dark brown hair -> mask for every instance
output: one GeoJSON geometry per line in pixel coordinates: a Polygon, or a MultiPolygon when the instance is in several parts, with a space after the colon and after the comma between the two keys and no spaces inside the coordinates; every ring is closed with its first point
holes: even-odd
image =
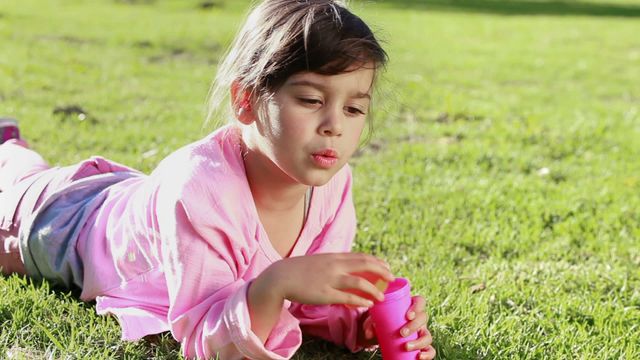
{"type": "Polygon", "coordinates": [[[260,104],[280,88],[291,75],[304,71],[314,72],[325,75],[334,75],[372,64],[376,70],[387,63],[387,55],[368,26],[360,18],[349,11],[344,2],[337,0],[265,0],[252,10],[220,65],[210,95],[208,119],[220,111],[221,105],[227,97],[231,84],[236,81],[241,90],[248,90],[252,95],[253,101],[260,104]]]}

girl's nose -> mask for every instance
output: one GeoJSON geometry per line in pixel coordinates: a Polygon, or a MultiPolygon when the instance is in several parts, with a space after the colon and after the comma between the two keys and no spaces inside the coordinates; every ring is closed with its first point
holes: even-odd
{"type": "Polygon", "coordinates": [[[318,130],[319,134],[325,136],[340,136],[342,133],[342,124],[341,126],[342,118],[342,114],[339,112],[334,110],[329,112],[325,115],[324,120],[320,126],[318,130]]]}

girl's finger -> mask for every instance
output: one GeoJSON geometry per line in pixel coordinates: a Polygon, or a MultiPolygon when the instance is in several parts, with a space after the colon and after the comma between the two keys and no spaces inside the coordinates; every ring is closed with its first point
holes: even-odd
{"type": "Polygon", "coordinates": [[[426,306],[426,301],[423,296],[418,295],[413,297],[412,298],[412,304],[405,317],[409,320],[413,320],[415,317],[417,313],[424,312],[424,310],[426,306]]]}
{"type": "Polygon", "coordinates": [[[426,326],[424,326],[420,328],[418,332],[420,337],[424,336],[427,336],[432,337],[432,336],[430,332],[426,326]]]}
{"type": "Polygon", "coordinates": [[[357,290],[357,295],[362,296],[369,295],[373,299],[380,301],[384,300],[384,294],[373,284],[369,281],[359,276],[350,275],[346,275],[340,278],[339,284],[335,287],[340,290],[357,290]]]}
{"type": "Polygon", "coordinates": [[[365,332],[365,338],[368,340],[374,338],[375,335],[373,327],[373,322],[371,317],[369,315],[364,321],[362,326],[365,332]]]}
{"type": "Polygon", "coordinates": [[[433,339],[432,338],[431,334],[427,332],[425,333],[421,331],[421,336],[417,339],[406,343],[406,349],[409,351],[417,349],[425,349],[432,344],[433,339]]]}
{"type": "Polygon", "coordinates": [[[396,279],[385,262],[373,256],[365,254],[353,254],[357,255],[351,258],[345,257],[345,266],[349,273],[368,272],[376,274],[383,278],[386,281],[390,282],[396,279]]]}
{"type": "Polygon", "coordinates": [[[389,269],[390,269],[390,265],[384,260],[370,254],[362,253],[342,253],[345,254],[350,255],[358,257],[362,257],[363,256],[369,259],[375,260],[377,261],[385,267],[389,269]]]}
{"type": "Polygon", "coordinates": [[[424,360],[431,360],[435,358],[436,354],[436,350],[432,346],[428,346],[427,348],[421,351],[419,355],[419,359],[424,360]]]}
{"type": "Polygon", "coordinates": [[[375,333],[372,329],[369,329],[365,330],[365,338],[366,340],[370,340],[375,338],[375,333]]]}
{"type": "Polygon", "coordinates": [[[329,290],[327,294],[327,299],[326,303],[341,304],[348,305],[346,306],[365,307],[370,308],[375,304],[370,300],[353,293],[346,292],[337,290],[329,290]]]}
{"type": "Polygon", "coordinates": [[[369,327],[373,327],[372,326],[373,323],[371,315],[367,313],[361,316],[365,316],[365,318],[362,325],[365,329],[369,327]]]}
{"type": "MultiPolygon", "coordinates": [[[[369,320],[365,332],[365,336],[367,340],[377,339],[376,338],[377,336],[375,332],[375,325],[371,317],[370,317],[366,320],[369,320]]],[[[374,342],[377,343],[377,342],[378,341],[374,342]]]]}
{"type": "Polygon", "coordinates": [[[419,329],[422,327],[426,326],[426,322],[427,318],[426,313],[422,312],[416,315],[415,319],[411,321],[403,327],[400,329],[401,336],[405,337],[410,335],[414,333],[419,329]]]}

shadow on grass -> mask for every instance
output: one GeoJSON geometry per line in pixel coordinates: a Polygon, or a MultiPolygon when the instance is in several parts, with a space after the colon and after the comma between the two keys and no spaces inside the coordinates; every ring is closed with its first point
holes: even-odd
{"type": "MultiPolygon", "coordinates": [[[[83,308],[93,312],[95,301],[87,302],[79,300],[80,293],[78,289],[68,289],[50,285],[48,282],[14,275],[8,276],[0,275],[0,282],[11,279],[12,284],[7,283],[13,290],[31,292],[27,299],[42,301],[47,296],[46,302],[50,304],[53,299],[47,298],[51,295],[60,302],[75,301],[83,308]]],[[[304,336],[302,345],[292,359],[297,360],[346,360],[350,359],[363,360],[381,360],[382,358],[379,351],[368,352],[364,351],[355,354],[344,348],[318,338],[304,336]]],[[[480,347],[476,340],[470,339],[462,343],[455,342],[449,332],[444,332],[432,329],[435,339],[434,343],[438,351],[438,359],[458,359],[462,360],[483,359],[494,359],[492,355],[480,347]]],[[[181,359],[179,343],[175,341],[169,332],[164,332],[159,334],[145,336],[142,340],[140,352],[146,352],[146,356],[165,359],[181,359]]],[[[10,307],[0,307],[0,323],[12,322],[14,315],[10,307]]],[[[40,347],[35,346],[24,351],[46,351],[40,347]]],[[[60,309],[52,309],[55,315],[60,316],[60,309]]],[[[112,339],[115,344],[120,340],[112,339]]]]}
{"type": "Polygon", "coordinates": [[[321,339],[308,336],[303,336],[302,344],[300,348],[292,358],[294,360],[346,360],[350,359],[365,360],[379,360],[383,358],[380,355],[379,351],[371,352],[362,351],[358,353],[352,353],[347,349],[336,345],[330,342],[321,339]]]}
{"type": "MultiPolygon", "coordinates": [[[[298,352],[294,355],[293,360],[343,360],[351,359],[362,360],[383,360],[379,350],[372,352],[363,351],[353,354],[346,349],[320,339],[307,336],[303,336],[303,342],[298,352]]],[[[481,359],[489,360],[497,358],[491,352],[484,349],[477,343],[476,339],[470,339],[463,344],[455,343],[451,336],[437,331],[432,331],[435,340],[434,345],[437,351],[436,359],[474,360],[481,359]]]]}
{"type": "MultiPolygon", "coordinates": [[[[146,336],[135,344],[120,340],[120,336],[104,338],[105,332],[96,336],[86,331],[85,323],[77,323],[89,318],[81,318],[88,315],[95,316],[95,301],[86,302],[79,299],[81,292],[78,288],[69,289],[54,285],[45,280],[39,280],[16,274],[8,275],[0,274],[0,293],[6,298],[0,297],[0,323],[3,327],[0,338],[0,359],[6,359],[1,355],[8,351],[12,353],[16,359],[35,359],[54,358],[53,354],[59,352],[65,358],[76,358],[73,345],[76,338],[83,339],[89,338],[106,348],[96,352],[111,355],[105,358],[119,358],[139,359],[158,358],[170,360],[182,358],[180,354],[180,344],[173,339],[172,335],[168,332],[146,336]],[[75,335],[69,328],[74,328],[78,331],[75,335]],[[13,345],[4,341],[12,338],[13,345]]],[[[115,316],[109,316],[116,327],[117,321],[115,316]]],[[[120,329],[118,325],[116,334],[120,335],[120,329]]],[[[107,328],[96,329],[99,333],[107,328]]]]}
{"type": "Polygon", "coordinates": [[[576,1],[564,1],[560,0],[550,1],[518,0],[507,1],[503,0],[378,0],[380,4],[406,9],[443,11],[464,12],[493,14],[510,16],[525,15],[571,16],[618,17],[640,17],[640,6],[627,4],[612,4],[576,1]]]}

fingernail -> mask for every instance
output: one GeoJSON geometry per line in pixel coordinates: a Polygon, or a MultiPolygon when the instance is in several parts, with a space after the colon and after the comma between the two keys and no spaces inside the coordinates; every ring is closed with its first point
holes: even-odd
{"type": "Polygon", "coordinates": [[[407,347],[406,345],[407,350],[412,350],[414,347],[415,346],[411,343],[407,343],[407,347]]]}
{"type": "Polygon", "coordinates": [[[408,313],[408,317],[411,321],[412,320],[415,318],[415,312],[412,311],[408,313]]]}
{"type": "Polygon", "coordinates": [[[405,337],[409,335],[409,329],[405,328],[401,330],[401,334],[404,338],[405,337]]]}

